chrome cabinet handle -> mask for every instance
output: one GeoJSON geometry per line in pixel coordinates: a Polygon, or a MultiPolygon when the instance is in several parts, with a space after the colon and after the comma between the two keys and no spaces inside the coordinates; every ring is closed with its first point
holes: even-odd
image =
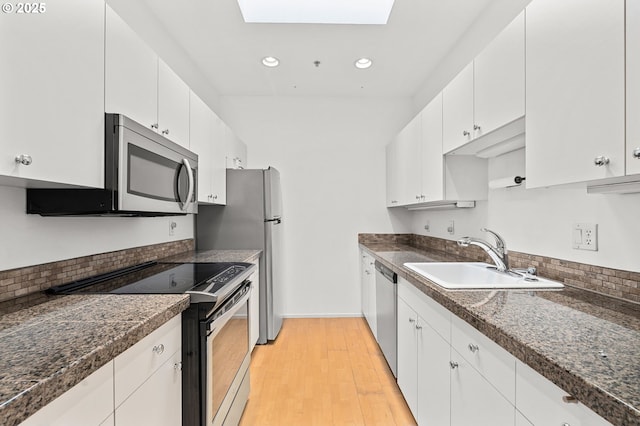
{"type": "Polygon", "coordinates": [[[424,200],[426,197],[425,195],[421,195],[420,198],[424,200]]]}
{"type": "Polygon", "coordinates": [[[562,397],[563,402],[568,403],[576,404],[579,402],[577,398],[571,395],[567,395],[562,397]]]}
{"type": "Polygon", "coordinates": [[[182,362],[179,362],[174,364],[174,370],[178,371],[182,371],[183,366],[182,362]]]}
{"type": "Polygon", "coordinates": [[[463,136],[466,136],[464,137],[471,135],[469,134],[471,133],[466,130],[463,131],[463,136]]]}
{"type": "Polygon", "coordinates": [[[19,164],[21,164],[27,166],[31,164],[32,164],[32,158],[30,155],[24,154],[20,154],[15,157],[15,162],[19,164]]]}
{"type": "Polygon", "coordinates": [[[161,132],[163,135],[168,135],[169,133],[169,129],[166,129],[161,132]]]}
{"type": "Polygon", "coordinates": [[[394,204],[399,202],[396,200],[392,200],[391,203],[394,204]]]}
{"type": "Polygon", "coordinates": [[[450,365],[451,369],[455,369],[458,368],[459,364],[457,362],[451,361],[450,360],[450,365]]]}
{"type": "Polygon", "coordinates": [[[470,343],[468,346],[469,351],[473,353],[477,352],[479,349],[478,345],[470,343]]]}
{"type": "Polygon", "coordinates": [[[161,355],[164,351],[165,349],[163,344],[160,344],[153,347],[152,352],[158,355],[161,355]]]}
{"type": "Polygon", "coordinates": [[[416,323],[415,328],[419,330],[421,330],[423,327],[420,325],[416,323]]]}
{"type": "Polygon", "coordinates": [[[415,319],[411,318],[409,318],[409,322],[411,323],[415,323],[417,321],[415,319]]]}
{"type": "Polygon", "coordinates": [[[610,159],[607,157],[603,156],[599,156],[594,159],[594,164],[599,167],[602,166],[606,165],[610,163],[610,159]]]}
{"type": "Polygon", "coordinates": [[[156,129],[156,131],[159,127],[158,123],[154,123],[149,126],[153,129],[156,129]]]}
{"type": "Polygon", "coordinates": [[[634,158],[639,159],[640,159],[640,147],[635,149],[634,149],[632,154],[634,158]]]}
{"type": "Polygon", "coordinates": [[[481,127],[479,125],[475,124],[474,124],[473,128],[475,129],[473,130],[477,130],[476,131],[481,129],[481,127]]]}

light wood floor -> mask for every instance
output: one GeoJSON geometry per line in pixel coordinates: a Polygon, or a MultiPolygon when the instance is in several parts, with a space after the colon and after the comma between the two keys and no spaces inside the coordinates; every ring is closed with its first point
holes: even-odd
{"type": "Polygon", "coordinates": [[[274,343],[256,346],[252,355],[251,368],[251,392],[240,425],[245,426],[326,426],[357,425],[404,426],[416,424],[375,341],[363,318],[324,318],[320,319],[286,319],[279,335],[274,343]]]}

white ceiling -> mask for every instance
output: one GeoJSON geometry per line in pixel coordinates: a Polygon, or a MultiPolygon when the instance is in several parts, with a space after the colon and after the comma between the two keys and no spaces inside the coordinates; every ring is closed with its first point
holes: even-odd
{"type": "Polygon", "coordinates": [[[413,96],[476,22],[488,11],[506,3],[506,0],[396,0],[387,25],[267,24],[249,24],[244,22],[236,0],[143,0],[173,40],[180,46],[220,95],[237,96],[273,95],[290,96],[413,96]],[[260,61],[263,56],[277,56],[282,65],[271,69],[262,66],[260,61]],[[370,57],[375,64],[367,70],[356,69],[353,64],[359,57],[370,57]],[[320,61],[320,66],[314,66],[315,60],[320,61]]]}

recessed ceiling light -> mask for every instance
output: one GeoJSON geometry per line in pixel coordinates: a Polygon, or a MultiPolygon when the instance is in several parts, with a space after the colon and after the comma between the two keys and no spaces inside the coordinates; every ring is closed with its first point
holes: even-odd
{"type": "Polygon", "coordinates": [[[371,59],[367,58],[361,58],[354,62],[355,67],[359,69],[366,69],[370,67],[371,67],[372,63],[371,59]]]}
{"type": "Polygon", "coordinates": [[[303,1],[297,0],[237,0],[245,23],[301,23],[324,24],[386,24],[395,0],[350,0],[346,2],[342,0],[303,1]]]}
{"type": "Polygon", "coordinates": [[[262,59],[262,64],[267,67],[277,67],[279,64],[279,60],[276,58],[271,56],[267,56],[262,59]]]}

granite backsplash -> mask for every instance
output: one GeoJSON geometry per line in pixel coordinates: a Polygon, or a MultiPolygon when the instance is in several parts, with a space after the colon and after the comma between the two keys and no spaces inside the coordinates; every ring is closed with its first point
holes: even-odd
{"type": "MultiPolygon", "coordinates": [[[[640,304],[640,272],[628,271],[598,266],[509,250],[508,254],[511,267],[518,268],[536,267],[540,276],[561,282],[567,285],[619,298],[640,304]]],[[[477,247],[459,247],[456,241],[433,237],[413,234],[359,234],[358,241],[364,244],[389,243],[402,244],[424,250],[434,250],[455,256],[461,260],[493,263],[483,250],[477,247]]]]}

